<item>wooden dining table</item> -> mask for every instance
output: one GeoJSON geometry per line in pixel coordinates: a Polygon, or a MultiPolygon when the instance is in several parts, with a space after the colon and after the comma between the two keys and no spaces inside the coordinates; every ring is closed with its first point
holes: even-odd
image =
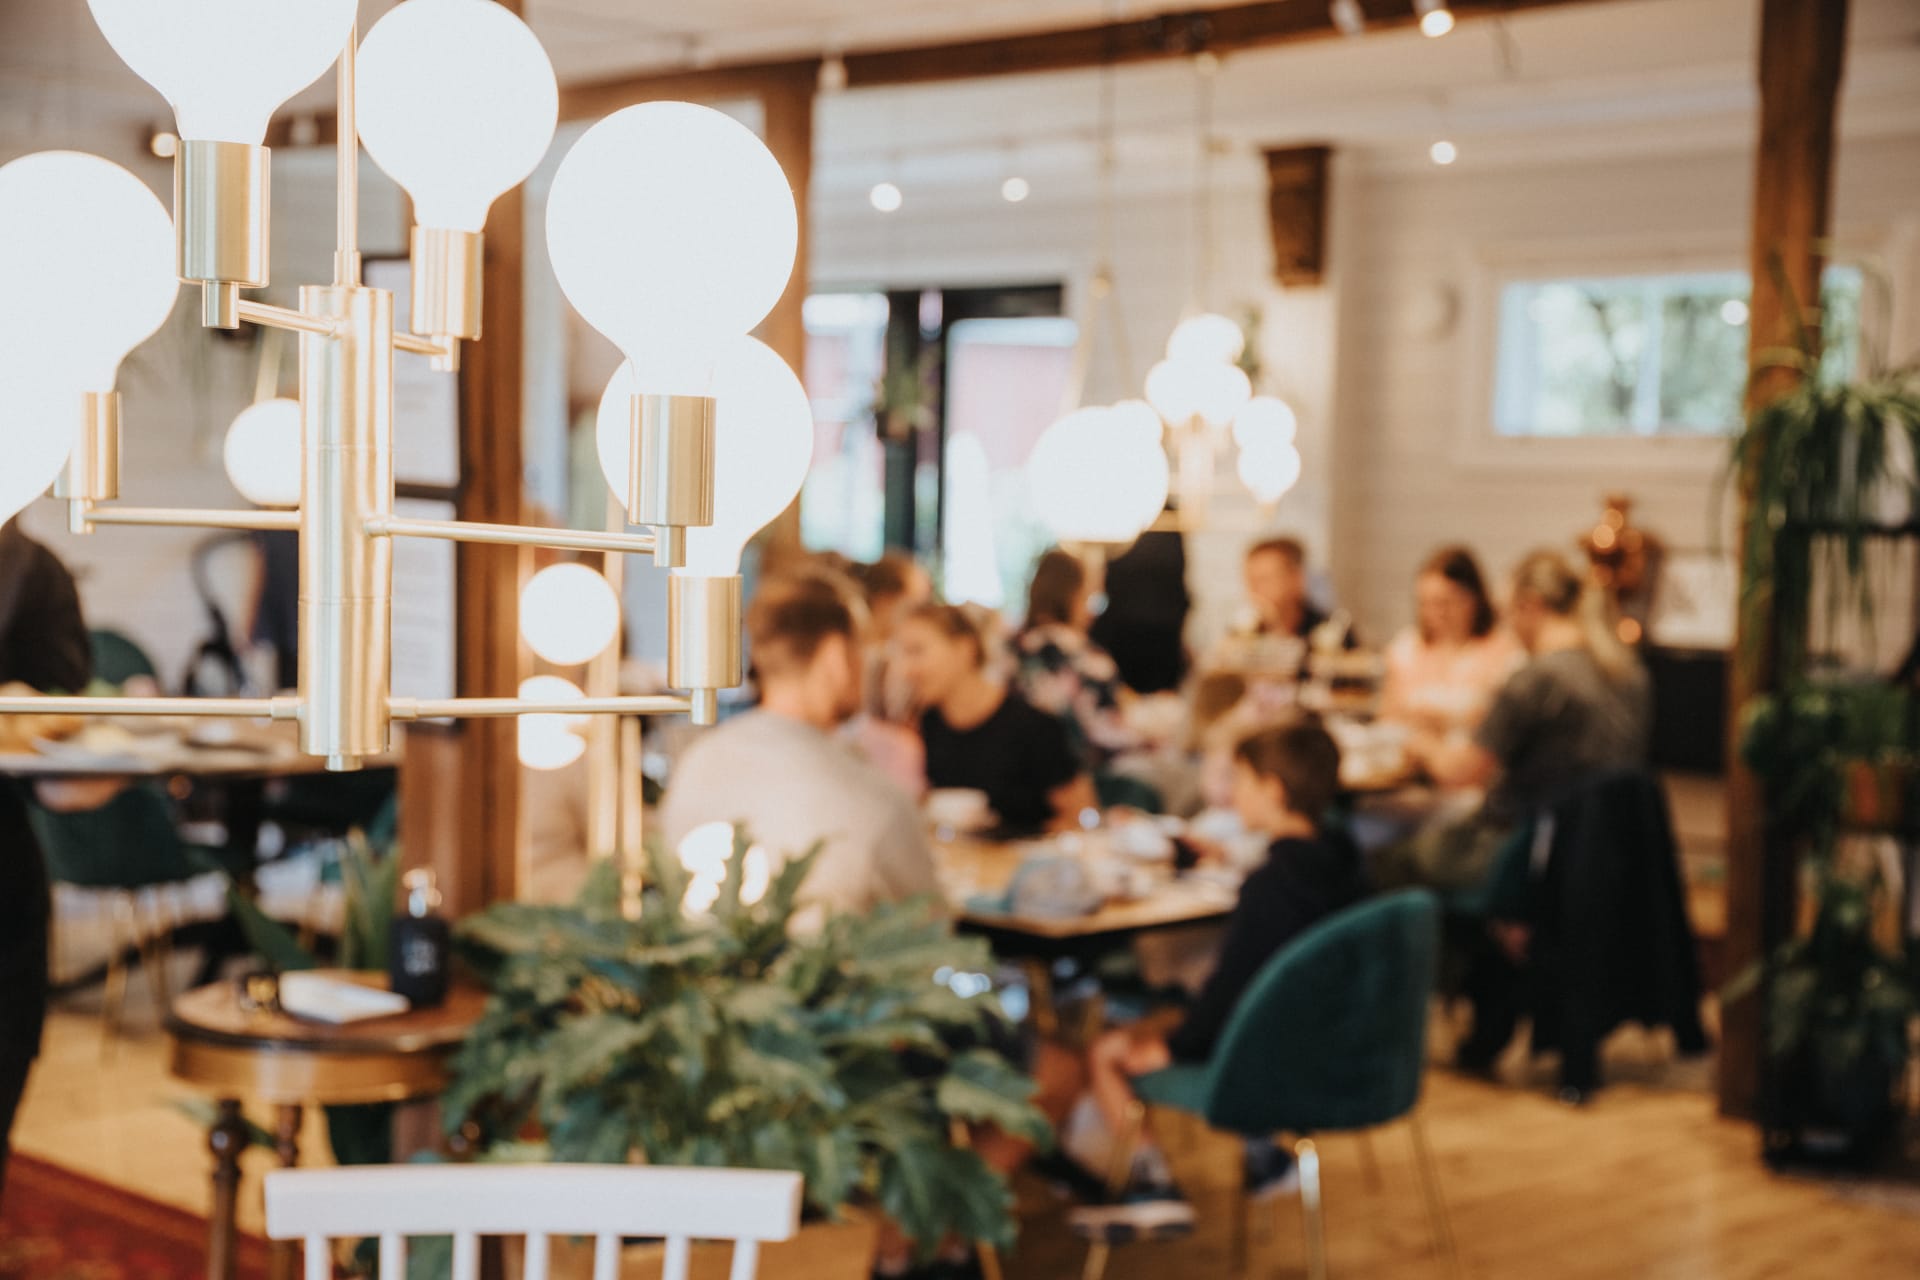
{"type": "MultiPolygon", "coordinates": [[[[45,743],[32,750],[0,750],[0,775],[25,780],[165,780],[182,776],[212,780],[257,780],[323,773],[326,760],[300,751],[295,724],[189,719],[159,721],[150,717],[108,743],[84,733],[63,741],[45,743]]],[[[398,750],[368,761],[368,767],[393,767],[399,760],[398,750]]]]}

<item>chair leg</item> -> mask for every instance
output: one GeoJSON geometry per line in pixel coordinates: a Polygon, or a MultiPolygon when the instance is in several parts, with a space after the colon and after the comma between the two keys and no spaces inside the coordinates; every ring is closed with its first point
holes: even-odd
{"type": "Polygon", "coordinates": [[[1244,1157],[1241,1162],[1241,1175],[1234,1204],[1232,1217],[1231,1274],[1236,1277],[1246,1277],[1249,1273],[1250,1253],[1249,1234],[1250,1198],[1251,1188],[1248,1181],[1247,1163],[1244,1157]]]}
{"type": "Polygon", "coordinates": [[[128,908],[127,899],[118,892],[111,897],[108,912],[108,960],[102,1011],[102,1059],[109,1060],[114,1056],[123,1012],[127,976],[123,952],[122,912],[128,908]]]}
{"type": "MultiPolygon", "coordinates": [[[[1120,1134],[1116,1136],[1109,1163],[1107,1186],[1110,1193],[1117,1196],[1126,1189],[1144,1125],[1145,1105],[1135,1100],[1130,1105],[1120,1134]]],[[[1110,1258],[1111,1247],[1103,1241],[1095,1241],[1090,1246],[1082,1271],[1082,1280],[1102,1280],[1110,1258]]]]}
{"type": "Polygon", "coordinates": [[[1383,1184],[1376,1151],[1372,1141],[1371,1131],[1361,1129],[1356,1135],[1359,1144],[1363,1175],[1369,1191],[1377,1192],[1381,1190],[1383,1184]]]}
{"type": "Polygon", "coordinates": [[[164,1023],[170,998],[162,943],[165,936],[165,930],[157,903],[151,913],[142,912],[137,903],[133,906],[135,927],[139,952],[150,992],[154,1002],[156,1020],[164,1023]]]}
{"type": "Polygon", "coordinates": [[[1308,1280],[1328,1280],[1324,1216],[1321,1195],[1319,1160],[1316,1145],[1312,1139],[1302,1138],[1296,1142],[1294,1150],[1300,1173],[1301,1201],[1305,1227],[1308,1280]]]}
{"type": "Polygon", "coordinates": [[[1409,1125],[1436,1248],[1450,1275],[1461,1275],[1460,1261],[1447,1207],[1440,1187],[1437,1169],[1428,1143],[1423,1117],[1416,1109],[1409,1117],[1409,1125]]]}

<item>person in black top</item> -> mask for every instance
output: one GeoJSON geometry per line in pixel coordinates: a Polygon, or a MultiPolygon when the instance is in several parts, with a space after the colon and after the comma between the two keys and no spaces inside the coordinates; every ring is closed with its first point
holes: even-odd
{"type": "Polygon", "coordinates": [[[1077,826],[1082,812],[1099,807],[1095,792],[1059,719],[1039,710],[986,672],[984,645],[971,620],[958,607],[928,603],[913,610],[898,628],[899,668],[923,709],[919,725],[925,749],[928,786],[984,791],[1001,827],[1010,832],[1077,826]]]}
{"type": "Polygon", "coordinates": [[[1106,609],[1091,623],[1091,639],[1113,657],[1124,685],[1143,695],[1179,689],[1190,666],[1183,633],[1192,602],[1186,581],[1186,553],[1182,534],[1177,529],[1145,531],[1130,548],[1108,562],[1105,571],[1106,609]]]}
{"type": "MultiPolygon", "coordinates": [[[[1106,1033],[1091,1047],[1086,1064],[1088,1091],[1108,1134],[1119,1133],[1133,1098],[1130,1079],[1180,1063],[1206,1063],[1244,995],[1275,955],[1318,922],[1364,898],[1367,888],[1359,852],[1343,834],[1322,829],[1322,817],[1335,802],[1339,775],[1339,749],[1317,719],[1305,717],[1255,733],[1237,745],[1234,766],[1234,805],[1245,825],[1272,837],[1267,859],[1243,884],[1215,967],[1190,1011],[1172,1027],[1157,1017],[1106,1033]]],[[[1075,1224],[1090,1230],[1143,1229],[1191,1220],[1192,1213],[1171,1182],[1163,1155],[1148,1140],[1136,1159],[1127,1196],[1119,1203],[1075,1210],[1075,1224]]],[[[1268,1143],[1250,1152],[1250,1170],[1259,1180],[1254,1158],[1277,1155],[1268,1143]]]]}
{"type": "MultiPolygon", "coordinates": [[[[0,1186],[3,1190],[10,1128],[40,1043],[47,995],[50,899],[43,855],[28,821],[25,799],[13,782],[0,778],[0,1186]]],[[[91,679],[92,659],[73,577],[56,557],[11,521],[0,527],[0,684],[21,683],[39,691],[82,692],[91,679]]]]}

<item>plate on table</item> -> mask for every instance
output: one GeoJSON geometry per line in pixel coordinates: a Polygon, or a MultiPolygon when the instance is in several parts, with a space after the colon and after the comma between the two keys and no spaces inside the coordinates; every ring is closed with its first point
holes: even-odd
{"type": "Polygon", "coordinates": [[[412,1006],[407,998],[392,992],[311,973],[292,972],[282,974],[279,980],[279,999],[282,1010],[293,1017],[334,1025],[342,1025],[393,1016],[410,1011],[412,1006]]]}

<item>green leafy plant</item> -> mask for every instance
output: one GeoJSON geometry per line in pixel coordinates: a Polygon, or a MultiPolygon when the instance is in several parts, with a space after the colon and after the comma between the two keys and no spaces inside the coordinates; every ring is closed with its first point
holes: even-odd
{"type": "Polygon", "coordinates": [[[683,911],[690,878],[677,860],[651,845],[646,890],[638,918],[622,915],[617,874],[603,865],[570,907],[500,904],[461,925],[461,940],[492,985],[491,1007],[459,1053],[443,1113],[450,1129],[478,1121],[484,1149],[537,1136],[513,1154],[558,1160],[794,1169],[804,1174],[809,1209],[825,1216],[857,1203],[876,1205],[925,1251],[951,1236],[1006,1245],[1014,1234],[1011,1195],[1003,1179],[951,1136],[956,1123],[985,1124],[1040,1144],[1049,1138],[1045,1119],[1030,1105],[1031,1082],[988,1045],[1005,1020],[992,996],[962,997],[935,975],[986,970],[991,960],[983,943],[955,938],[925,902],[828,917],[815,934],[793,930],[797,895],[818,851],[785,863],[756,904],[742,899],[747,838],[738,831],[728,873],[709,912],[683,911]]]}

